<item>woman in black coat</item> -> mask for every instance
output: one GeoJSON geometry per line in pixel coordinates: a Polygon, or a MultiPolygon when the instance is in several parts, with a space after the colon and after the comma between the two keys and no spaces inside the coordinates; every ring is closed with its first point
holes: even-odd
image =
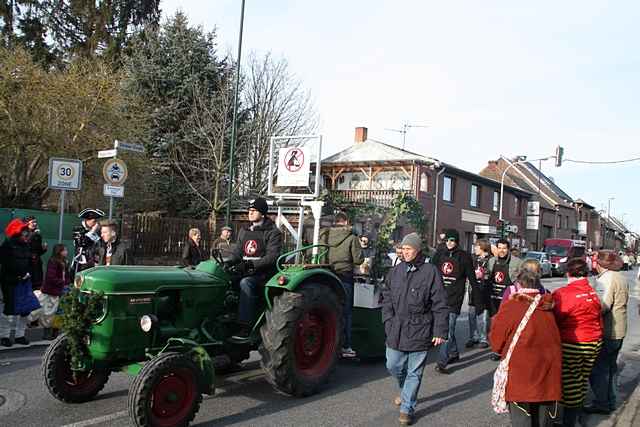
{"type": "Polygon", "coordinates": [[[188,241],[183,251],[182,258],[182,262],[183,266],[188,267],[194,267],[198,265],[203,259],[203,254],[202,250],[200,246],[201,236],[200,230],[196,228],[192,228],[189,232],[188,241]]]}
{"type": "Polygon", "coordinates": [[[0,346],[11,347],[9,323],[15,321],[15,343],[26,345],[29,343],[24,336],[27,320],[16,312],[15,302],[15,288],[22,281],[30,279],[32,270],[32,257],[27,226],[21,219],[14,219],[6,226],[5,233],[7,238],[0,247],[0,280],[4,305],[2,314],[5,318],[0,323],[0,346]]]}

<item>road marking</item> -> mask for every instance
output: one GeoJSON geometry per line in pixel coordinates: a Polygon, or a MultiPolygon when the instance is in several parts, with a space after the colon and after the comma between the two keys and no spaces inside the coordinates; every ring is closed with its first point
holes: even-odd
{"type": "Polygon", "coordinates": [[[126,417],[129,413],[126,411],[122,411],[100,417],[99,417],[70,424],[65,425],[62,427],[85,427],[108,422],[113,421],[117,419],[126,417]]]}
{"type": "MultiPolygon", "coordinates": [[[[260,378],[265,376],[261,368],[254,368],[234,373],[227,376],[218,377],[222,379],[222,383],[216,386],[216,394],[221,393],[227,393],[260,378]]],[[[87,427],[116,420],[117,419],[128,417],[128,411],[121,411],[115,413],[61,426],[64,427],[87,427]]],[[[203,396],[204,400],[209,400],[215,398],[215,394],[211,396],[203,396]]]]}

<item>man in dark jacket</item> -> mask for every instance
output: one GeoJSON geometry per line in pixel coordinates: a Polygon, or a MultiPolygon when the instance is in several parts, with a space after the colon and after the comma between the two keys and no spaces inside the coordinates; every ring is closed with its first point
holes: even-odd
{"type": "Polygon", "coordinates": [[[130,253],[128,246],[122,242],[120,240],[117,234],[117,224],[113,221],[105,221],[101,223],[101,230],[102,246],[100,246],[97,252],[97,264],[102,266],[121,265],[134,265],[133,258],[130,253]]]}
{"type": "Polygon", "coordinates": [[[424,263],[424,257],[421,252],[422,243],[419,235],[415,233],[406,235],[402,242],[403,261],[392,269],[387,276],[386,285],[383,289],[382,318],[385,327],[387,368],[397,380],[401,391],[401,396],[395,399],[395,404],[400,407],[400,424],[405,425],[411,424],[427,356],[427,350],[444,342],[448,332],[448,311],[447,298],[443,285],[441,276],[433,265],[424,263]]]}
{"type": "Polygon", "coordinates": [[[233,247],[232,248],[231,240],[233,229],[228,226],[223,226],[221,229],[220,236],[212,242],[212,249],[218,250],[223,258],[231,256],[233,247]]]}
{"type": "Polygon", "coordinates": [[[23,217],[23,222],[27,224],[29,235],[29,240],[32,256],[32,287],[34,291],[41,288],[43,282],[44,276],[42,261],[41,257],[47,252],[47,243],[43,241],[36,218],[32,216],[23,217]]]}
{"type": "Polygon", "coordinates": [[[248,210],[248,218],[251,224],[249,227],[243,227],[239,232],[237,245],[233,253],[234,260],[239,263],[236,268],[245,276],[240,280],[240,297],[238,319],[240,329],[238,333],[231,338],[237,341],[243,341],[247,339],[251,331],[251,327],[255,319],[258,304],[265,282],[277,272],[276,261],[281,254],[282,244],[282,236],[280,231],[272,220],[267,217],[268,209],[267,201],[263,198],[257,198],[251,201],[248,210]]]}
{"type": "Polygon", "coordinates": [[[0,247],[0,282],[2,293],[3,310],[0,314],[0,345],[11,348],[12,344],[10,339],[11,323],[15,326],[15,343],[23,345],[29,344],[25,337],[25,331],[27,323],[26,314],[18,312],[16,305],[16,288],[20,283],[31,279],[32,266],[31,251],[29,244],[29,232],[26,224],[20,219],[12,219],[5,229],[6,239],[0,247]]]}
{"type": "Polygon", "coordinates": [[[457,319],[460,313],[466,291],[467,279],[473,288],[477,286],[471,255],[459,247],[459,234],[457,230],[451,229],[445,231],[445,249],[437,252],[431,261],[442,274],[449,307],[449,325],[447,342],[440,349],[440,355],[435,367],[436,371],[442,374],[448,374],[447,365],[459,361],[459,352],[457,346],[455,331],[457,319]]]}
{"type": "Polygon", "coordinates": [[[329,245],[327,260],[341,280],[346,294],[345,302],[343,311],[344,335],[342,354],[343,358],[352,358],[356,356],[355,352],[352,348],[351,334],[352,320],[352,314],[354,299],[354,285],[353,270],[356,265],[361,265],[364,259],[358,239],[352,232],[347,215],[341,212],[336,215],[334,227],[325,230],[321,233],[320,240],[329,245]]]}

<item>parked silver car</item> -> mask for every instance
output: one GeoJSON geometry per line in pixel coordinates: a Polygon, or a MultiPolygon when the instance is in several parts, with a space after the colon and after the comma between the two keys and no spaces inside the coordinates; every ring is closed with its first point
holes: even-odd
{"type": "Polygon", "coordinates": [[[532,251],[528,251],[525,255],[524,259],[534,259],[538,261],[541,265],[541,269],[542,277],[552,277],[552,265],[549,259],[547,254],[544,252],[532,251]]]}

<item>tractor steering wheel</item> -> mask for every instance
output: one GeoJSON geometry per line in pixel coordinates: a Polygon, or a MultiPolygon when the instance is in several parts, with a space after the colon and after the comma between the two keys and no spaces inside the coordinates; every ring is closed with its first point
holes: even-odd
{"type": "Polygon", "coordinates": [[[226,266],[225,265],[225,262],[222,255],[222,251],[218,248],[214,248],[213,250],[212,248],[211,254],[212,258],[222,267],[226,266]]]}

